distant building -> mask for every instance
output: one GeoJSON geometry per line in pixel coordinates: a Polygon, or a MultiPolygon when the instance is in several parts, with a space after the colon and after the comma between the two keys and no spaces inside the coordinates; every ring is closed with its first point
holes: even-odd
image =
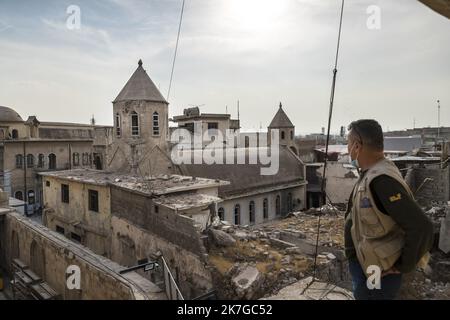
{"type": "MultiPolygon", "coordinates": [[[[266,132],[238,132],[233,164],[205,164],[183,164],[176,167],[182,175],[202,177],[229,181],[230,185],[219,187],[219,196],[224,200],[218,209],[219,218],[235,225],[256,225],[274,219],[282,217],[293,211],[298,211],[306,207],[306,191],[305,166],[297,155],[298,151],[295,144],[295,127],[280,105],[266,132]],[[259,152],[267,153],[275,136],[273,131],[278,129],[279,145],[279,171],[275,175],[261,176],[262,164],[252,164],[248,162],[239,165],[237,158],[238,153],[245,153],[245,159],[252,157],[257,158],[259,152]],[[260,141],[264,141],[266,145],[260,145],[260,141]]],[[[198,108],[184,110],[186,115],[173,117],[181,128],[192,128],[194,119],[201,121],[202,127],[205,131],[212,118],[210,114],[200,114],[198,108]]],[[[230,115],[214,115],[214,119],[222,119],[222,123],[217,120],[219,130],[224,131],[228,129],[236,130],[240,127],[228,121],[230,115]]],[[[202,150],[194,150],[194,154],[201,156],[202,150]]]]}
{"type": "Polygon", "coordinates": [[[405,152],[411,152],[420,149],[422,146],[422,139],[420,135],[414,136],[388,136],[384,137],[384,150],[391,153],[398,152],[398,153],[405,152]]]}
{"type": "Polygon", "coordinates": [[[77,168],[102,168],[105,155],[105,148],[111,137],[111,128],[104,126],[96,126],[81,124],[49,122],[41,122],[34,116],[30,116],[25,122],[15,110],[0,105],[0,188],[4,189],[9,195],[26,203],[25,212],[30,214],[42,207],[42,183],[37,173],[47,171],[77,168]]]}

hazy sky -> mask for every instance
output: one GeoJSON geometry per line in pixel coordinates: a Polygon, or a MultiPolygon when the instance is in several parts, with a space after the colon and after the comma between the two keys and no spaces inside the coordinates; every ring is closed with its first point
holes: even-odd
{"type": "MultiPolygon", "coordinates": [[[[281,100],[298,133],[317,132],[326,125],[339,17],[340,1],[330,0],[187,0],[170,103],[170,116],[179,114],[190,105],[202,105],[201,110],[208,113],[225,112],[226,105],[232,114],[236,117],[236,101],[240,100],[241,125],[245,128],[267,127],[281,100]]],[[[142,58],[145,68],[165,97],[167,92],[182,0],[120,0],[76,1],[54,0],[46,1],[0,0],[0,104],[14,108],[24,118],[34,114],[42,121],[88,122],[93,113],[98,124],[112,124],[112,102],[137,66],[137,61],[142,58]],[[67,28],[67,8],[72,4],[81,8],[81,27],[78,31],[67,28]]],[[[413,126],[414,117],[417,126],[435,126],[437,122],[436,100],[441,99],[441,124],[450,127],[450,21],[414,0],[346,0],[332,131],[358,118],[376,118],[385,129],[401,129],[413,126]],[[373,30],[367,29],[367,7],[377,5],[381,10],[381,29],[373,30]]]]}

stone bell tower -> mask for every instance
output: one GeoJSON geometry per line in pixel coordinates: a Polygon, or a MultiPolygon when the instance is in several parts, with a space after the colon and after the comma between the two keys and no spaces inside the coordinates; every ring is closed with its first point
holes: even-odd
{"type": "Polygon", "coordinates": [[[268,140],[271,144],[272,136],[272,131],[275,129],[279,131],[279,145],[287,147],[291,150],[298,156],[298,153],[294,138],[295,138],[295,127],[292,123],[287,115],[283,109],[281,101],[278,110],[271,122],[268,128],[268,140]]]}
{"type": "Polygon", "coordinates": [[[146,175],[166,173],[170,167],[167,144],[168,136],[168,104],[143,67],[143,61],[139,60],[137,68],[117,97],[113,102],[113,118],[114,122],[113,133],[113,142],[108,153],[108,170],[146,175]]]}

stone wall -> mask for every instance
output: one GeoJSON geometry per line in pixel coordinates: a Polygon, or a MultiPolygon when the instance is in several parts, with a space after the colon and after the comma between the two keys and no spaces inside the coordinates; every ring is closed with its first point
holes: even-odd
{"type": "Polygon", "coordinates": [[[112,215],[126,220],[138,227],[143,229],[190,252],[200,256],[205,253],[203,245],[200,239],[200,234],[199,230],[192,219],[175,213],[171,210],[161,206],[156,209],[150,196],[142,194],[126,192],[115,186],[111,186],[111,211],[112,215]]]}
{"type": "Polygon", "coordinates": [[[148,232],[124,219],[113,216],[111,221],[113,237],[111,245],[112,259],[123,265],[136,264],[138,260],[148,258],[151,260],[158,252],[162,253],[185,299],[192,299],[211,290],[212,284],[211,273],[205,266],[204,257],[186,250],[180,246],[169,242],[167,239],[148,232]]]}
{"type": "Polygon", "coordinates": [[[80,165],[76,167],[72,164],[72,168],[80,168],[84,167],[91,168],[90,164],[82,166],[82,154],[85,153],[91,154],[92,150],[92,141],[80,141],[76,142],[66,141],[35,141],[31,140],[26,142],[24,151],[24,143],[16,141],[9,141],[4,144],[4,171],[8,172],[10,178],[8,184],[4,186],[4,190],[10,190],[12,198],[18,190],[25,194],[25,181],[27,191],[34,191],[35,197],[35,204],[29,206],[30,212],[40,207],[42,198],[41,194],[42,188],[42,183],[40,178],[37,174],[37,170],[48,170],[49,166],[49,154],[55,154],[56,158],[56,169],[61,170],[70,168],[73,153],[78,153],[80,157],[80,165]],[[25,172],[25,167],[27,164],[26,157],[23,161],[22,169],[16,167],[16,155],[22,155],[32,154],[34,157],[34,163],[32,167],[27,167],[25,172]],[[44,155],[44,162],[42,168],[38,168],[39,153],[44,155]]]}
{"type": "Polygon", "coordinates": [[[110,211],[110,190],[108,186],[91,185],[57,179],[50,177],[43,178],[45,204],[47,208],[57,209],[56,213],[52,210],[45,209],[43,223],[49,228],[55,231],[57,227],[64,228],[64,233],[66,237],[71,238],[72,232],[82,238],[81,243],[88,247],[96,253],[108,257],[110,256],[110,211]],[[98,192],[98,198],[99,212],[94,212],[89,210],[89,190],[94,190],[98,192]],[[69,203],[62,203],[61,198],[61,184],[65,184],[69,186],[69,203]]]}
{"type": "Polygon", "coordinates": [[[428,182],[423,185],[415,196],[420,205],[425,206],[435,206],[445,204],[450,200],[450,182],[449,167],[441,170],[440,165],[428,165],[425,167],[413,167],[407,175],[407,179],[414,193],[417,190],[427,177],[433,179],[433,181],[428,182]]]}
{"type": "Polygon", "coordinates": [[[19,258],[25,263],[65,299],[153,299],[165,299],[165,295],[153,283],[133,272],[122,275],[118,273],[123,267],[103,257],[99,256],[82,246],[67,240],[60,235],[10,210],[6,215],[0,227],[0,262],[3,267],[10,272],[12,259],[19,258]],[[68,290],[66,284],[66,270],[69,265],[76,265],[80,268],[81,280],[81,290],[68,290]]]}

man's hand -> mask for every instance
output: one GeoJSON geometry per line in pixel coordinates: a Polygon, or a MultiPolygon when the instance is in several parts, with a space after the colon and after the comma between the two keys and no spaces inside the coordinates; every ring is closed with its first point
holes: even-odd
{"type": "Polygon", "coordinates": [[[395,268],[395,267],[393,267],[390,269],[382,272],[381,277],[388,276],[386,275],[393,274],[398,274],[402,273],[395,268]]]}

